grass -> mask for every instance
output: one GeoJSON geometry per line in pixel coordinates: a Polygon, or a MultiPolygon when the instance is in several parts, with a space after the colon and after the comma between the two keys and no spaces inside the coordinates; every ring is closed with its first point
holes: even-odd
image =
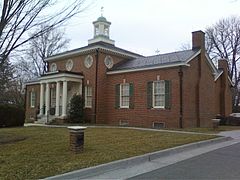
{"type": "Polygon", "coordinates": [[[146,131],[115,128],[88,128],[85,133],[85,143],[83,153],[75,154],[69,151],[69,136],[67,128],[27,127],[21,128],[8,128],[0,129],[0,142],[4,139],[4,143],[0,143],[0,175],[0,179],[34,179],[46,177],[82,168],[84,168],[116,160],[130,157],[164,149],[188,143],[214,138],[215,136],[199,135],[146,131]]]}

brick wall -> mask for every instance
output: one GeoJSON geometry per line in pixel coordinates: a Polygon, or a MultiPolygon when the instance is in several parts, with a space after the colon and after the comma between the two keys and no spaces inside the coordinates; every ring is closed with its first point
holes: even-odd
{"type": "Polygon", "coordinates": [[[153,122],[164,122],[167,127],[178,127],[179,115],[179,89],[178,68],[172,68],[170,69],[165,69],[146,71],[127,73],[122,74],[108,75],[107,88],[107,94],[108,94],[105,98],[106,105],[107,123],[110,124],[119,125],[119,121],[128,121],[129,125],[132,126],[148,127],[152,127],[153,122]],[[170,110],[162,109],[147,109],[147,82],[156,80],[159,74],[161,80],[171,80],[172,84],[171,93],[172,101],[172,105],[170,110]],[[118,84],[123,83],[123,79],[125,79],[127,83],[134,83],[134,109],[115,109],[115,85],[118,84]]]}
{"type": "Polygon", "coordinates": [[[26,86],[26,91],[25,108],[25,116],[26,122],[34,122],[35,119],[36,121],[36,117],[38,113],[38,110],[40,102],[40,85],[38,84],[34,84],[36,85],[30,85],[26,86]],[[36,93],[36,100],[35,107],[30,107],[30,92],[33,91],[36,93]]]}
{"type": "MultiPolygon", "coordinates": [[[[119,125],[120,121],[128,122],[129,126],[152,127],[153,122],[164,122],[166,127],[179,127],[180,101],[179,67],[135,72],[118,74],[106,75],[107,69],[104,63],[105,56],[109,55],[113,58],[114,64],[118,63],[126,59],[126,57],[109,52],[102,50],[93,50],[83,54],[71,58],[74,64],[72,72],[80,72],[84,75],[83,87],[87,85],[92,86],[92,108],[86,108],[84,112],[87,122],[95,122],[101,124],[119,125]],[[157,76],[160,76],[160,80],[170,80],[172,85],[171,92],[171,109],[147,109],[147,82],[157,80],[157,76]],[[134,87],[134,109],[115,109],[115,85],[123,83],[123,79],[128,83],[133,83],[134,87]],[[89,68],[84,67],[84,61],[88,54],[93,56],[93,65],[89,68]],[[95,107],[95,100],[97,103],[95,107]]],[[[223,113],[227,116],[231,111],[231,92],[229,82],[227,78],[226,67],[223,67],[224,73],[217,81],[214,81],[214,77],[210,66],[205,56],[204,41],[204,32],[198,31],[193,33],[193,48],[201,48],[201,53],[190,62],[190,67],[182,67],[183,75],[183,127],[210,126],[211,120],[218,114],[223,113]],[[224,107],[219,105],[223,102],[224,98],[224,107]]],[[[27,118],[34,117],[37,109],[29,107],[28,101],[29,96],[27,96],[26,113],[27,118]]],[[[66,70],[65,65],[68,59],[58,59],[60,60],[50,62],[50,67],[53,62],[57,64],[58,70],[66,70]]],[[[27,88],[27,94],[32,89],[37,90],[37,102],[39,106],[39,85],[29,85],[27,88]]]]}
{"type": "MultiPolygon", "coordinates": [[[[84,112],[85,116],[85,120],[88,122],[95,122],[95,102],[96,96],[95,98],[96,84],[97,84],[97,106],[96,108],[98,123],[105,123],[106,119],[105,102],[105,98],[103,97],[107,96],[106,91],[107,81],[107,77],[106,73],[107,69],[105,65],[104,64],[104,60],[107,55],[109,55],[113,58],[114,64],[124,60],[124,57],[120,57],[116,55],[107,53],[99,50],[98,57],[97,81],[98,83],[96,83],[96,70],[97,62],[96,57],[97,59],[97,53],[96,51],[92,51],[88,53],[84,54],[74,57],[70,58],[73,60],[74,65],[72,70],[70,71],[75,72],[80,72],[84,75],[84,79],[83,82],[84,86],[88,85],[92,87],[92,108],[85,108],[84,112]],[[84,64],[84,59],[90,54],[93,58],[93,64],[90,68],[86,68],[84,64]]],[[[65,65],[66,63],[69,58],[65,59],[50,62],[49,67],[53,63],[57,63],[57,69],[65,71],[66,70],[65,65]]]]}

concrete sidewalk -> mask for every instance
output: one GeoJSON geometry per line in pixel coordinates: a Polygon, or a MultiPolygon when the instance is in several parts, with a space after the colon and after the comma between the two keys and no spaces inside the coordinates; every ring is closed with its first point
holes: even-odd
{"type": "Polygon", "coordinates": [[[199,142],[185,145],[160,151],[126,159],[120,160],[97,166],[79,170],[56,176],[47,178],[45,179],[125,179],[129,178],[160,168],[191,158],[214,150],[235,144],[240,142],[238,138],[234,139],[230,137],[221,137],[216,139],[199,142]]]}
{"type": "MultiPolygon", "coordinates": [[[[107,126],[101,125],[80,125],[80,126],[84,126],[90,128],[114,128],[125,129],[129,129],[145,131],[151,131],[166,132],[177,133],[188,134],[205,135],[217,135],[215,134],[205,133],[197,132],[174,130],[161,129],[145,128],[133,127],[115,126],[111,126],[105,125],[107,126]]],[[[70,126],[77,126],[79,125],[52,125],[36,123],[25,123],[24,126],[27,127],[41,127],[58,128],[66,128],[70,126]]]]}

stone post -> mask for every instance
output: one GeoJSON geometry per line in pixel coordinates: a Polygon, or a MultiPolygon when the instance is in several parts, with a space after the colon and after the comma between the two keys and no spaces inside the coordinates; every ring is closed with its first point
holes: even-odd
{"type": "Polygon", "coordinates": [[[68,127],[70,135],[70,150],[76,153],[79,153],[83,151],[84,143],[84,131],[86,128],[87,127],[79,126],[72,126],[68,127]]]}
{"type": "Polygon", "coordinates": [[[214,130],[218,129],[219,124],[220,120],[221,119],[212,119],[212,124],[213,122],[212,126],[213,124],[213,128],[214,130]]]}

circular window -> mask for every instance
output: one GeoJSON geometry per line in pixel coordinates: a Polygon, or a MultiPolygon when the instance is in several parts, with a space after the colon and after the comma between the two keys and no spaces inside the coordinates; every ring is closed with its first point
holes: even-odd
{"type": "Polygon", "coordinates": [[[86,68],[90,68],[92,66],[93,62],[93,57],[90,55],[89,55],[85,58],[84,63],[84,64],[86,68]]]}
{"type": "Polygon", "coordinates": [[[113,60],[111,56],[106,56],[104,62],[106,67],[110,69],[111,68],[113,67],[113,60]]]}
{"type": "Polygon", "coordinates": [[[50,71],[52,72],[57,71],[57,67],[56,63],[52,63],[50,67],[50,71]]]}
{"type": "Polygon", "coordinates": [[[70,58],[66,63],[66,69],[67,71],[71,71],[73,67],[73,62],[70,58]]]}

